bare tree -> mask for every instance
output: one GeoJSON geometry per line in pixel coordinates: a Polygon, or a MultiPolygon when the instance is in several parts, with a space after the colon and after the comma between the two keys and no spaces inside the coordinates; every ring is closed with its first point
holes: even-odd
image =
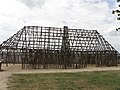
{"type": "MultiPolygon", "coordinates": [[[[112,14],[116,14],[117,16],[117,20],[120,20],[120,10],[118,9],[115,10],[114,11],[113,9],[112,14]]],[[[120,27],[116,29],[116,31],[120,30],[120,27]]],[[[117,2],[120,2],[120,0],[117,0],[117,2]]],[[[120,5],[117,6],[120,7],[120,5]]]]}

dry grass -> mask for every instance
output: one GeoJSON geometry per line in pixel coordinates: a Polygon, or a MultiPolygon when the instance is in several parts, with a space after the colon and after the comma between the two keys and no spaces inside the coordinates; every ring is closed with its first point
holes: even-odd
{"type": "Polygon", "coordinates": [[[70,73],[56,73],[40,74],[15,74],[10,77],[9,82],[9,88],[7,89],[14,90],[120,90],[120,71],[106,71],[104,72],[86,72],[70,73]]]}
{"type": "MultiPolygon", "coordinates": [[[[80,73],[81,71],[81,73],[88,72],[92,73],[94,71],[112,71],[110,70],[114,71],[118,71],[120,70],[120,66],[116,67],[95,67],[95,65],[90,65],[86,68],[78,69],[44,69],[30,70],[21,70],[21,66],[20,64],[12,65],[14,64],[9,64],[9,65],[7,68],[5,64],[2,64],[2,70],[4,70],[0,72],[0,90],[7,90],[8,85],[5,84],[8,83],[8,77],[9,77],[13,74],[28,74],[28,76],[32,74],[34,74],[38,73],[39,76],[39,73],[59,73],[57,74],[64,73],[78,73],[76,72],[80,73]]],[[[53,83],[52,85],[51,85],[51,81],[48,82],[50,82],[49,85],[50,85],[49,87],[53,87],[53,90],[54,90],[55,87],[55,90],[59,90],[60,89],[56,88],[56,82],[54,87],[53,83]]],[[[76,85],[80,85],[78,84],[83,82],[83,80],[81,81],[77,80],[73,83],[76,83],[76,85]]],[[[35,89],[35,87],[34,87],[30,90],[41,90],[39,89],[35,89]]],[[[85,82],[82,86],[81,84],[81,87],[84,87],[84,85],[86,86],[85,82]]],[[[46,84],[46,88],[48,85],[48,84],[46,84]]],[[[100,89],[103,88],[102,86],[100,89]]],[[[96,88],[93,86],[92,86],[92,87],[96,88]]],[[[84,90],[84,88],[81,89],[84,90]]],[[[119,89],[120,88],[116,89],[119,90],[119,89]]],[[[53,81],[55,80],[51,80],[53,81]]],[[[97,89],[99,90],[99,88],[97,89]]]]}

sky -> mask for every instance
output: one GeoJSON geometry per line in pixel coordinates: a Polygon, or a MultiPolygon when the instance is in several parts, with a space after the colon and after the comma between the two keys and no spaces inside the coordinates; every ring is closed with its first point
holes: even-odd
{"type": "Polygon", "coordinates": [[[1,43],[5,40],[6,40],[18,31],[25,26],[31,26],[29,25],[36,26],[41,26],[60,27],[67,26],[70,28],[86,29],[91,30],[98,30],[108,42],[116,49],[120,52],[120,31],[116,31],[115,29],[120,26],[120,21],[117,21],[116,16],[112,14],[112,10],[116,9],[117,7],[117,5],[116,0],[0,0],[0,43],[1,43]]]}

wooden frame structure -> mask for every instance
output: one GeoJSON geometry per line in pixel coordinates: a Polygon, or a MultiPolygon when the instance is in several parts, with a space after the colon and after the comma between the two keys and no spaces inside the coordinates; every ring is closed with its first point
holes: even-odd
{"type": "Polygon", "coordinates": [[[11,63],[15,64],[18,63],[22,63],[22,69],[33,68],[31,69],[48,68],[53,68],[60,69],[65,68],[63,69],[72,68],[82,68],[87,67],[87,64],[97,64],[95,65],[99,67],[102,66],[117,66],[117,53],[118,53],[103,37],[103,36],[98,33],[97,30],[93,30],[75,29],[70,29],[66,26],[65,26],[62,28],[51,27],[31,26],[26,26],[23,28],[7,40],[3,42],[0,46],[0,55],[1,59],[3,59],[6,64],[11,63]]]}

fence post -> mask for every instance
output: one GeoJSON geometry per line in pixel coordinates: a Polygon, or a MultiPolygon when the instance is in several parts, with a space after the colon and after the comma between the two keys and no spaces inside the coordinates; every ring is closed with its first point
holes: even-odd
{"type": "Polygon", "coordinates": [[[0,71],[3,69],[1,68],[2,66],[2,61],[0,61],[0,71]]]}

